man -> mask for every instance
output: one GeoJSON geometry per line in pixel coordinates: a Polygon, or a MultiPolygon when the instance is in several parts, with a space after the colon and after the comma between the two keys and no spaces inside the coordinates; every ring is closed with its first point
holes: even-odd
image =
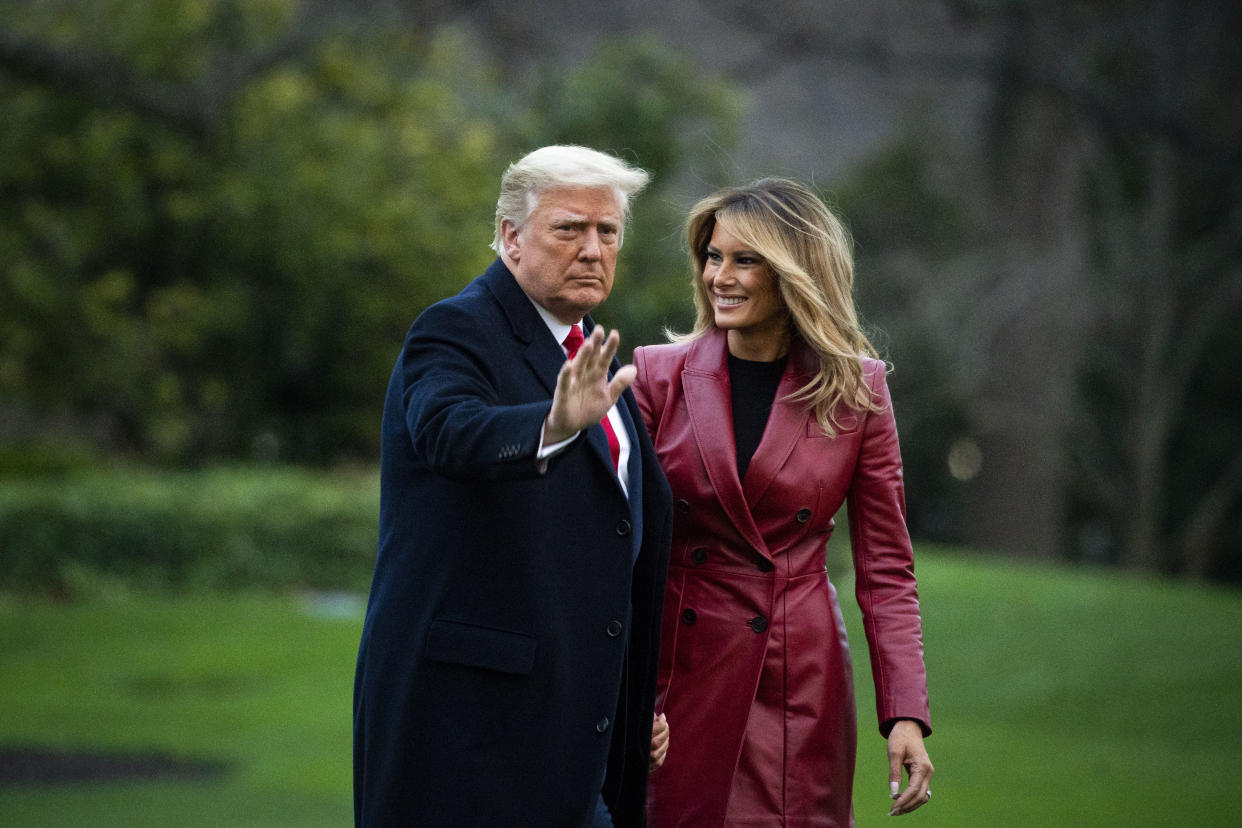
{"type": "Polygon", "coordinates": [[[601,152],[556,145],[535,151],[509,167],[502,181],[493,245],[500,258],[456,296],[430,306],[412,325],[390,381],[383,420],[379,551],[358,660],[354,702],[355,814],[358,825],[481,826],[630,826],[644,823],[646,772],[668,743],[662,720],[652,741],[657,645],[671,525],[671,497],[630,391],[635,369],[616,363],[617,332],[605,336],[588,315],[611,291],[631,196],[646,184],[647,174],[601,152]]]}

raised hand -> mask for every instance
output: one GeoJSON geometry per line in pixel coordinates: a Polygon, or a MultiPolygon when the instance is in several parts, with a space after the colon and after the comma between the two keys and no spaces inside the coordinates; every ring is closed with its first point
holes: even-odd
{"type": "Polygon", "coordinates": [[[619,334],[615,329],[605,337],[602,326],[596,326],[572,360],[566,362],[559,372],[551,408],[545,420],[544,435],[545,446],[568,439],[584,428],[600,421],[621,395],[635,381],[636,369],[631,365],[623,366],[609,381],[608,369],[619,345],[619,334]]]}

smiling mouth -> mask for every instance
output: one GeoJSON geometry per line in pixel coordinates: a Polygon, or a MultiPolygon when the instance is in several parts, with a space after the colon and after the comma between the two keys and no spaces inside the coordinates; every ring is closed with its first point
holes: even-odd
{"type": "Polygon", "coordinates": [[[724,306],[736,306],[741,304],[747,300],[746,297],[726,296],[717,295],[715,298],[717,305],[724,306]]]}

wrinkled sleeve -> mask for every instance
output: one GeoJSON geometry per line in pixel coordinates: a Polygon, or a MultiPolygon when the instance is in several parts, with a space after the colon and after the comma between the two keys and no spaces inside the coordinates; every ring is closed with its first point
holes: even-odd
{"type": "Polygon", "coordinates": [[[903,473],[897,430],[882,362],[868,364],[867,380],[875,399],[883,409],[866,415],[860,453],[848,495],[848,514],[856,578],[856,594],[869,647],[876,694],[876,708],[881,730],[885,737],[895,719],[906,718],[918,720],[926,737],[931,731],[918,594],[914,571],[912,546],[906,524],[903,473]]]}

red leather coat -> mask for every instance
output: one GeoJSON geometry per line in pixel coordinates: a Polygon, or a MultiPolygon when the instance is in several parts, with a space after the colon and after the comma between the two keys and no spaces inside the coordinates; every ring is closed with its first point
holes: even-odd
{"type": "Polygon", "coordinates": [[[930,733],[918,598],[905,513],[900,454],[883,363],[865,359],[865,380],[884,409],[881,413],[851,412],[837,417],[843,426],[835,438],[826,438],[806,404],[781,401],[809,379],[815,369],[812,354],[795,340],[764,434],[742,483],[737,477],[725,333],[716,330],[687,344],[644,347],[635,351],[636,399],[675,497],[674,533],[663,616],[656,710],[666,713],[672,737],[666,761],[649,779],[649,817],[653,826],[852,826],[851,802],[857,727],[848,644],[836,593],[825,571],[825,545],[833,529],[833,516],[847,498],[857,591],[871,654],[879,721],[914,718],[930,733]]]}

